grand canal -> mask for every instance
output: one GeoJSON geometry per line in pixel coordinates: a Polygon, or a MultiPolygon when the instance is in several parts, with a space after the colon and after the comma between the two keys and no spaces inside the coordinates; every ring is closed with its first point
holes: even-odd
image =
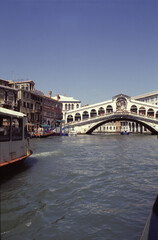
{"type": "Polygon", "coordinates": [[[154,136],[132,135],[127,136],[113,135],[83,135],[74,137],[51,137],[44,139],[31,139],[30,144],[33,151],[33,155],[24,161],[24,165],[13,175],[2,183],[1,188],[1,240],[7,240],[92,240],[133,240],[140,239],[141,234],[155,198],[158,193],[158,139],[154,136]]]}

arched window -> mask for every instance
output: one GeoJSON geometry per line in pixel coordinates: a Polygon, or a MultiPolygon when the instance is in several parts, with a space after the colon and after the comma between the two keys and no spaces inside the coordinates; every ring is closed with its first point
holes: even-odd
{"type": "Polygon", "coordinates": [[[146,109],[144,107],[140,107],[139,110],[139,114],[142,115],[146,115],[146,109]]]}
{"type": "Polygon", "coordinates": [[[108,105],[106,109],[106,114],[110,114],[113,113],[113,109],[111,105],[108,105]]]}
{"type": "Polygon", "coordinates": [[[158,119],[158,110],[156,113],[156,119],[158,119]]]}
{"type": "Polygon", "coordinates": [[[78,105],[77,103],[76,108],[79,108],[79,104],[78,105]]]}
{"type": "Polygon", "coordinates": [[[154,110],[151,108],[150,108],[147,113],[147,116],[150,117],[154,117],[154,110]]]}
{"type": "Polygon", "coordinates": [[[74,108],[74,104],[72,104],[72,111],[74,108]]]}
{"type": "Polygon", "coordinates": [[[85,120],[89,118],[89,113],[86,111],[84,111],[82,116],[83,118],[83,120],[85,120]]]}
{"type": "Polygon", "coordinates": [[[67,120],[67,122],[73,122],[73,116],[72,115],[68,115],[67,120]]]}
{"type": "Polygon", "coordinates": [[[81,119],[81,117],[80,113],[76,113],[75,116],[75,121],[80,121],[81,119]]]}
{"type": "Polygon", "coordinates": [[[92,109],[90,113],[90,117],[93,118],[91,117],[96,117],[97,115],[97,113],[95,109],[92,109]]]}
{"type": "Polygon", "coordinates": [[[65,104],[65,110],[67,110],[67,104],[65,104]]]}
{"type": "Polygon", "coordinates": [[[70,110],[70,103],[68,106],[68,110],[70,110]]]}
{"type": "Polygon", "coordinates": [[[132,105],[131,107],[131,111],[130,109],[131,113],[136,113],[137,115],[137,106],[136,105],[132,105]]]}
{"type": "Polygon", "coordinates": [[[105,114],[105,111],[103,107],[100,107],[98,111],[98,115],[102,115],[105,114]]]}

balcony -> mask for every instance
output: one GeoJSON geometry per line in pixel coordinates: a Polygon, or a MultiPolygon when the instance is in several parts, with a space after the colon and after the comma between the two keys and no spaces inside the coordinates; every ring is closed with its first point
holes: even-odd
{"type": "Polygon", "coordinates": [[[6,100],[8,101],[2,101],[0,102],[0,106],[4,108],[16,110],[18,109],[18,104],[16,103],[12,103],[14,102],[10,101],[6,100]]]}
{"type": "Polygon", "coordinates": [[[0,104],[1,106],[5,108],[12,109],[12,102],[10,101],[2,101],[0,104]]]}

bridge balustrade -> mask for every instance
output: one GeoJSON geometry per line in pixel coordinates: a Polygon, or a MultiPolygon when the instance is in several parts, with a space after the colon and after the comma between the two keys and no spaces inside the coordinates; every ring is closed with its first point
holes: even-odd
{"type": "Polygon", "coordinates": [[[119,110],[113,111],[113,109],[111,105],[107,105],[106,112],[105,111],[103,107],[100,107],[97,113],[96,109],[92,109],[90,112],[86,111],[85,111],[80,114],[81,113],[76,113],[75,116],[70,115],[69,114],[67,118],[67,122],[72,122],[74,123],[80,121],[84,121],[88,120],[105,116],[112,115],[119,115],[130,114],[140,116],[146,118],[153,118],[158,119],[158,111],[156,112],[151,108],[148,109],[148,110],[144,107],[139,107],[139,108],[135,105],[133,105],[131,106],[130,111],[126,110],[119,110]]]}

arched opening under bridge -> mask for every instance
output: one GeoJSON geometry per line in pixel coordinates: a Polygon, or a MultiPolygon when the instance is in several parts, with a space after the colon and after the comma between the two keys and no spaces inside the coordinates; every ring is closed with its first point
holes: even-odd
{"type": "Polygon", "coordinates": [[[155,134],[158,135],[158,133],[154,128],[149,125],[147,124],[149,123],[145,123],[140,120],[137,119],[129,116],[122,116],[124,117],[114,116],[116,117],[112,117],[107,120],[103,120],[102,122],[96,123],[96,125],[95,125],[86,132],[86,134],[90,134],[97,128],[105,124],[114,121],[112,122],[121,121],[127,121],[134,122],[137,124],[135,125],[140,124],[142,126],[143,126],[151,132],[151,134],[155,134]]]}

